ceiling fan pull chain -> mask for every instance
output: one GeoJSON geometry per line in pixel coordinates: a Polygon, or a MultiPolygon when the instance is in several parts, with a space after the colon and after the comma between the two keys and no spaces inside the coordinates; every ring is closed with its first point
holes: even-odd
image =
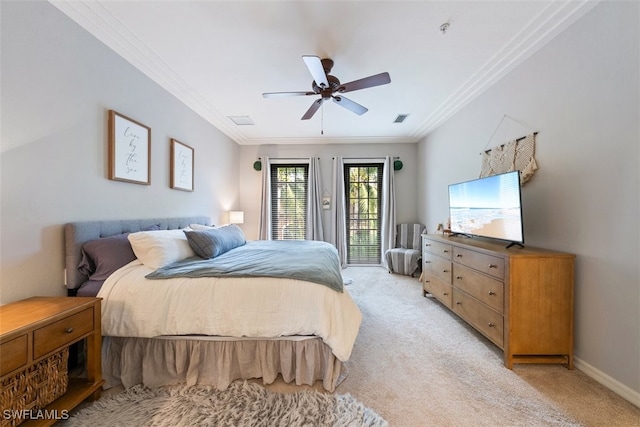
{"type": "Polygon", "coordinates": [[[321,107],[321,135],[323,135],[324,121],[324,102],[321,107]]]}

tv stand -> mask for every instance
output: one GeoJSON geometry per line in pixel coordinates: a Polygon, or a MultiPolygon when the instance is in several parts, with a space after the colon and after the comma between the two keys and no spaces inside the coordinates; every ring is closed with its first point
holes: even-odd
{"type": "Polygon", "coordinates": [[[573,369],[573,307],[575,255],[529,247],[514,251],[506,249],[503,243],[478,238],[468,239],[436,235],[422,235],[423,295],[428,293],[492,342],[504,352],[504,366],[511,369],[515,363],[562,363],[569,369],[573,369]]]}
{"type": "Polygon", "coordinates": [[[506,247],[506,249],[508,249],[514,246],[519,246],[520,248],[524,248],[524,245],[520,243],[516,242],[510,242],[506,247]]]}
{"type": "Polygon", "coordinates": [[[473,237],[469,234],[456,232],[453,232],[448,236],[453,237],[460,237],[471,238],[473,237]]]}

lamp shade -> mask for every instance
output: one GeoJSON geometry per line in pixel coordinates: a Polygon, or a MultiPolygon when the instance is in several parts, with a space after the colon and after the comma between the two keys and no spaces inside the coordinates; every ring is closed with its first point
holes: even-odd
{"type": "Polygon", "coordinates": [[[244,222],[244,212],[242,211],[230,211],[229,214],[229,223],[234,224],[243,224],[244,222]]]}

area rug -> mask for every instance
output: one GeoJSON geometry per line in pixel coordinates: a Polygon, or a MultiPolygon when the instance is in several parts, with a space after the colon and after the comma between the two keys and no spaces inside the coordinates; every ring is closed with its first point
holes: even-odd
{"type": "Polygon", "coordinates": [[[69,426],[204,426],[354,426],[389,426],[384,419],[350,395],[326,394],[314,391],[303,391],[292,393],[275,393],[257,384],[244,381],[235,381],[224,392],[205,386],[178,386],[149,389],[139,385],[111,397],[101,399],[75,413],[62,425],[69,426]]]}

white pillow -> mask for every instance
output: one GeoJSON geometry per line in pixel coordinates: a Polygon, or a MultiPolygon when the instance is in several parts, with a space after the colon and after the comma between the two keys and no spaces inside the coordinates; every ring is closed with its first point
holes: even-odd
{"type": "Polygon", "coordinates": [[[209,226],[198,224],[191,224],[187,227],[189,228],[196,231],[207,230],[215,228],[214,226],[209,226]]]}
{"type": "Polygon", "coordinates": [[[136,232],[128,235],[128,239],[137,258],[145,265],[151,268],[157,269],[177,261],[190,257],[197,256],[189,244],[185,234],[180,228],[175,230],[163,230],[136,232]]]}

